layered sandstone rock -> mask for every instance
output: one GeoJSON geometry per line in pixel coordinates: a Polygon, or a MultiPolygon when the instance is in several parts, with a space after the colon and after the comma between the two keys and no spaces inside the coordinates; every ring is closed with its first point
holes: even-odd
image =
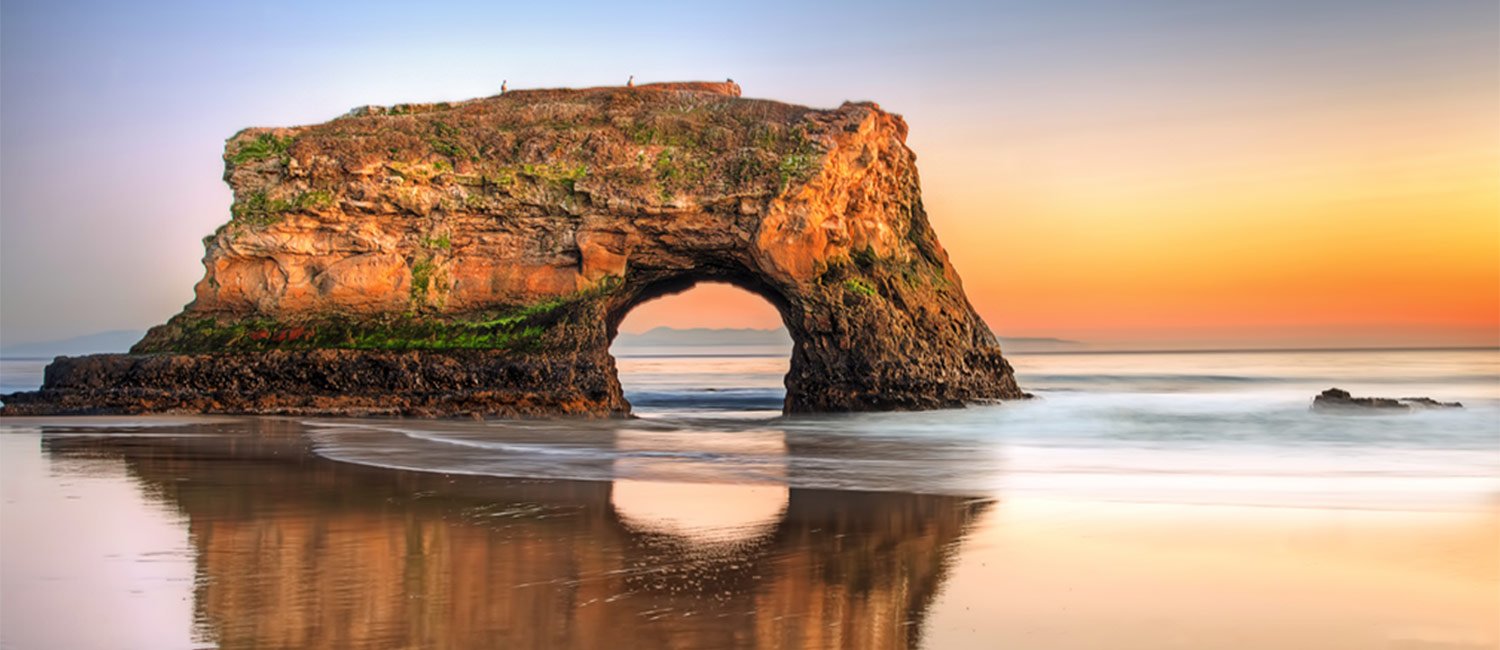
{"type": "Polygon", "coordinates": [[[990,330],[975,313],[926,218],[904,120],[870,103],[848,103],[829,111],[741,97],[735,84],[696,83],[596,89],[519,91],[461,103],[362,108],[319,126],[243,130],[227,143],[225,179],[234,190],[233,218],[206,240],[205,273],[185,311],[149,333],[128,355],[59,361],[40,392],[7,397],[8,412],[116,411],[143,391],[159,398],[134,410],[367,413],[361,400],[388,393],[463,391],[480,397],[447,406],[391,400],[385,412],[506,414],[540,412],[626,413],[608,347],[619,323],[635,304],[709,280],[729,282],[763,296],[779,310],[796,344],[787,381],[787,411],[927,408],[1022,396],[990,330]],[[342,382],[313,380],[362,363],[405,365],[402,383],[345,391],[342,382]],[[240,367],[248,393],[239,399],[193,378],[203,369],[240,367]],[[540,367],[566,366],[580,390],[560,392],[540,367]],[[455,363],[477,363],[461,380],[442,370],[455,363]],[[297,364],[306,364],[308,378],[299,386],[297,364]]]}

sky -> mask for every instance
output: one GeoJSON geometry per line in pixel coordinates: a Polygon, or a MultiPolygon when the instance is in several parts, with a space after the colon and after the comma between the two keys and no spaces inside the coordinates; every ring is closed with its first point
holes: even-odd
{"type": "MultiPolygon", "coordinates": [[[[930,219],[978,311],[1001,337],[1041,336],[1150,347],[1241,346],[1495,345],[1500,342],[1500,6],[1491,0],[1275,2],[828,2],[523,3],[107,2],[5,0],[0,5],[0,345],[151,326],[180,311],[203,272],[201,238],[227,219],[231,195],[221,179],[223,140],[243,127],[319,123],[359,105],[451,100],[495,94],[502,78],[513,88],[618,84],[631,74],[639,81],[735,78],[749,95],[822,107],[870,99],[908,119],[930,219]]],[[[713,286],[640,307],[623,325],[628,332],[656,327],[775,327],[777,315],[762,300],[732,289],[713,286]]]]}

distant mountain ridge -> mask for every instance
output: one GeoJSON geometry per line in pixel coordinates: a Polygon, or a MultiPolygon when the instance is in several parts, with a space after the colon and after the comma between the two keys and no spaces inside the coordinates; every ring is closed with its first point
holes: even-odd
{"type": "MultiPolygon", "coordinates": [[[[641,333],[620,333],[614,341],[614,347],[625,349],[693,347],[765,347],[790,349],[793,343],[785,328],[765,329],[743,328],[675,328],[667,326],[661,326],[641,333]]],[[[1011,352],[1040,352],[1083,349],[1085,344],[1078,341],[1047,337],[1000,338],[1002,348],[1011,352]]]]}
{"type": "Polygon", "coordinates": [[[736,347],[749,346],[778,346],[790,349],[793,342],[785,328],[765,329],[743,328],[689,328],[681,329],[663,326],[640,333],[619,333],[614,342],[614,346],[628,348],[651,347],[693,347],[716,346],[736,347]]]}
{"type": "Polygon", "coordinates": [[[48,358],[58,356],[73,356],[100,353],[124,353],[145,335],[143,330],[112,330],[98,333],[56,340],[17,344],[0,347],[0,356],[14,358],[34,357],[39,358],[48,358]]]}
{"type": "Polygon", "coordinates": [[[1007,352],[1017,352],[1021,353],[1036,352],[1081,351],[1089,348],[1087,344],[1079,341],[1049,337],[1018,337],[1012,338],[1000,337],[1001,348],[1007,352]]]}

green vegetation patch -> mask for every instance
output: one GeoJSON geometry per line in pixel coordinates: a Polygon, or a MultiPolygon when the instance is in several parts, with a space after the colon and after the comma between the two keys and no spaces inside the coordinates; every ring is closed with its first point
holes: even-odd
{"type": "Polygon", "coordinates": [[[414,261],[411,267],[411,274],[410,297],[413,303],[419,306],[425,303],[434,280],[437,267],[434,261],[429,257],[423,257],[414,261]]]}
{"type": "Polygon", "coordinates": [[[235,203],[231,207],[232,220],[235,222],[253,227],[263,227],[279,222],[286,213],[321,208],[331,207],[334,203],[333,194],[326,190],[316,190],[302,193],[290,199],[270,198],[265,191],[256,192],[235,203]]]}
{"type": "Polygon", "coordinates": [[[783,155],[778,164],[777,171],[779,184],[777,192],[784,191],[794,182],[802,182],[808,180],[815,167],[812,157],[805,153],[796,152],[783,155]]]}
{"type": "Polygon", "coordinates": [[[864,280],[857,278],[851,278],[844,281],[845,289],[852,293],[869,297],[876,295],[876,291],[874,287],[864,280]]]}
{"type": "Polygon", "coordinates": [[[277,350],[336,349],[372,350],[420,350],[487,349],[524,351],[535,347],[549,326],[548,317],[565,304],[561,299],[524,307],[508,312],[468,319],[442,319],[404,315],[378,319],[358,320],[334,318],[296,322],[285,322],[272,319],[249,319],[222,323],[210,317],[184,322],[167,347],[181,353],[254,352],[277,350]]]}
{"type": "Polygon", "coordinates": [[[237,165],[269,159],[275,157],[285,161],[294,138],[290,137],[278,137],[271,133],[262,133],[253,140],[243,143],[240,147],[230,158],[231,162],[237,165]]]}
{"type": "Polygon", "coordinates": [[[292,204],[286,200],[269,198],[264,191],[254,193],[231,206],[231,212],[233,221],[254,227],[261,227],[270,225],[280,221],[284,213],[292,210],[292,204]]]}
{"type": "Polygon", "coordinates": [[[224,322],[211,317],[173,321],[176,331],[163,342],[141,352],[216,353],[237,353],[279,350],[336,349],[373,350],[448,350],[477,349],[531,351],[539,348],[547,331],[568,324],[578,304],[598,298],[618,288],[624,280],[615,276],[607,276],[591,287],[571,294],[495,311],[468,315],[460,318],[424,316],[408,313],[377,318],[355,319],[336,317],[311,319],[292,322],[266,318],[253,318],[224,322]]]}
{"type": "Polygon", "coordinates": [[[755,149],[746,149],[741,151],[739,155],[730,162],[727,170],[728,178],[731,187],[740,188],[756,183],[770,173],[770,166],[757,155],[755,149]]]}
{"type": "Polygon", "coordinates": [[[672,150],[662,150],[658,155],[653,164],[653,170],[658,190],[659,199],[664,203],[669,201],[673,198],[676,189],[681,183],[683,172],[677,165],[672,150]]]}
{"type": "Polygon", "coordinates": [[[312,190],[298,195],[293,202],[295,209],[300,210],[306,210],[314,208],[328,208],[333,206],[335,202],[333,193],[327,190],[312,190]]]}
{"type": "Polygon", "coordinates": [[[659,200],[663,203],[670,202],[677,192],[701,185],[711,172],[709,163],[701,158],[695,158],[675,149],[662,149],[657,155],[651,166],[659,200]]]}
{"type": "Polygon", "coordinates": [[[515,183],[515,175],[514,171],[508,168],[502,168],[492,174],[485,177],[486,182],[497,187],[509,187],[515,183]]]}
{"type": "Polygon", "coordinates": [[[515,186],[518,180],[527,179],[555,186],[570,194],[575,192],[577,182],[589,176],[590,168],[585,164],[550,163],[534,164],[527,164],[502,166],[486,171],[479,179],[482,185],[505,191],[515,186]]]}
{"type": "Polygon", "coordinates": [[[464,159],[479,160],[479,156],[470,152],[460,141],[461,131],[456,127],[440,120],[432,121],[433,133],[427,137],[427,141],[434,151],[439,154],[455,160],[464,159]]]}
{"type": "Polygon", "coordinates": [[[586,164],[570,165],[559,163],[547,163],[545,164],[525,164],[511,174],[519,174],[557,185],[571,193],[575,190],[577,181],[587,177],[589,170],[586,164]]]}
{"type": "Polygon", "coordinates": [[[702,137],[703,125],[682,119],[647,118],[649,119],[632,123],[626,130],[627,137],[636,145],[686,148],[698,148],[703,144],[702,137]]]}

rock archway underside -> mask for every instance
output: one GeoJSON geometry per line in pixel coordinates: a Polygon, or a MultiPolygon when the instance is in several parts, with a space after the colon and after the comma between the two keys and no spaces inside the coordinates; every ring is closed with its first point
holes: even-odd
{"type": "Polygon", "coordinates": [[[389,415],[621,415],[629,412],[608,348],[623,317],[639,303],[710,280],[731,283],[764,297],[777,308],[795,344],[787,384],[786,412],[939,408],[1023,396],[992,332],[975,312],[928,221],[904,120],[872,103],[847,103],[829,111],[743,97],[734,83],[674,83],[585,89],[516,91],[466,102],[363,107],[322,125],[244,130],[226,142],[224,177],[235,193],[231,220],[206,239],[205,274],[185,311],[152,330],[127,354],[56,359],[40,391],[7,396],[6,413],[205,412],[389,415]]]}

